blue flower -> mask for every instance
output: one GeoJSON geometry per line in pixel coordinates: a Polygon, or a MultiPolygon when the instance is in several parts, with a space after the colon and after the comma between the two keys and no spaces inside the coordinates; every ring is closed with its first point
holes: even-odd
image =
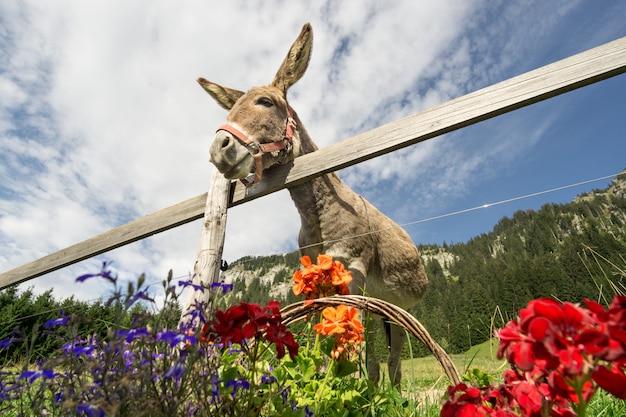
{"type": "Polygon", "coordinates": [[[217,287],[222,288],[222,293],[225,294],[230,291],[234,290],[234,284],[229,284],[223,282],[223,281],[221,282],[214,282],[210,285],[211,289],[219,288],[217,287]]]}
{"type": "Polygon", "coordinates": [[[83,355],[90,357],[95,357],[95,347],[93,343],[86,345],[87,341],[82,340],[78,340],[66,344],[61,347],[67,355],[74,354],[75,357],[79,357],[83,355]]]}
{"type": "Polygon", "coordinates": [[[157,341],[164,341],[172,348],[176,346],[181,343],[189,342],[191,344],[195,344],[196,340],[195,335],[188,335],[169,330],[165,331],[157,334],[157,341]]]}
{"type": "Polygon", "coordinates": [[[101,277],[106,279],[113,283],[116,283],[117,279],[117,277],[113,277],[111,271],[106,269],[107,267],[107,263],[105,260],[102,264],[102,266],[101,270],[99,273],[91,274],[86,274],[82,275],[77,278],[76,277],[76,282],[83,282],[88,279],[95,277],[101,277]]]}
{"type": "Polygon", "coordinates": [[[80,413],[83,413],[88,417],[104,417],[105,415],[104,411],[101,409],[93,405],[87,404],[81,404],[77,406],[76,410],[79,416],[80,415],[84,415],[80,413]]]}
{"type": "Polygon", "coordinates": [[[198,321],[203,324],[207,322],[204,314],[205,308],[204,309],[205,303],[201,302],[200,303],[196,303],[196,305],[186,313],[182,316],[185,317],[189,316],[190,318],[189,320],[185,320],[186,328],[181,330],[195,329],[196,325],[193,323],[197,323],[198,321]]]}
{"type": "Polygon", "coordinates": [[[179,380],[183,375],[186,369],[185,364],[180,362],[181,361],[176,361],[170,369],[164,376],[166,378],[173,378],[177,380],[179,380]]]}
{"type": "Polygon", "coordinates": [[[66,398],[63,392],[56,392],[54,396],[54,402],[56,403],[60,403],[64,401],[65,401],[66,398]]]}
{"type": "Polygon", "coordinates": [[[18,378],[18,380],[24,379],[28,379],[31,384],[36,380],[41,377],[49,380],[53,379],[55,375],[54,371],[50,369],[45,370],[31,371],[26,371],[22,372],[18,378]]]}
{"type": "Polygon", "coordinates": [[[145,291],[138,291],[130,297],[127,298],[124,303],[126,308],[130,307],[132,305],[137,301],[141,299],[147,301],[154,302],[154,299],[149,296],[145,291]]]}
{"type": "Polygon", "coordinates": [[[290,388],[289,386],[282,388],[280,394],[282,398],[283,404],[284,404],[287,402],[289,394],[290,388]]]}
{"type": "Polygon", "coordinates": [[[0,403],[4,402],[3,401],[11,399],[12,397],[15,398],[15,395],[19,396],[21,391],[20,389],[20,385],[15,383],[11,384],[12,385],[7,385],[0,381],[0,403]],[[13,394],[14,390],[17,393],[13,394]]]}
{"type": "Polygon", "coordinates": [[[265,384],[269,384],[277,382],[277,380],[274,376],[270,376],[264,375],[261,378],[261,383],[265,384]]]}
{"type": "Polygon", "coordinates": [[[199,291],[204,292],[206,288],[202,285],[193,284],[192,279],[184,281],[179,281],[178,284],[179,286],[186,287],[191,287],[195,290],[193,291],[199,291]]]}
{"type": "Polygon", "coordinates": [[[123,356],[125,363],[125,368],[127,369],[131,367],[135,358],[135,353],[132,351],[124,351],[123,356]]]}
{"type": "Polygon", "coordinates": [[[0,340],[0,349],[8,349],[13,343],[21,341],[23,339],[13,336],[16,334],[12,333],[10,337],[0,340]]]}
{"type": "Polygon", "coordinates": [[[245,390],[249,390],[250,389],[250,385],[249,381],[245,380],[230,380],[226,382],[226,387],[233,387],[233,394],[232,392],[233,397],[235,397],[238,389],[240,388],[245,390]]]}
{"type": "Polygon", "coordinates": [[[217,385],[221,382],[218,377],[217,373],[213,373],[211,376],[211,403],[215,403],[220,402],[220,396],[219,385],[217,385]]]}
{"type": "Polygon", "coordinates": [[[145,336],[149,336],[149,331],[145,328],[143,328],[137,329],[132,328],[128,330],[122,329],[118,330],[116,334],[117,337],[123,336],[125,339],[125,341],[129,343],[140,337],[145,336]]]}
{"type": "Polygon", "coordinates": [[[63,310],[60,310],[59,314],[60,316],[59,318],[53,319],[47,321],[43,324],[43,328],[48,329],[58,326],[66,326],[70,318],[69,316],[64,316],[63,314],[63,310]]]}

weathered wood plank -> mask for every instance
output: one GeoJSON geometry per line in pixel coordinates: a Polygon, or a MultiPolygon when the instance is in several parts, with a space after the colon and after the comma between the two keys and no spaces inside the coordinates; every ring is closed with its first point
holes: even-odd
{"type": "Polygon", "coordinates": [[[371,130],[296,159],[292,165],[273,168],[264,174],[263,181],[247,189],[240,184],[236,186],[231,207],[291,186],[296,185],[318,176],[344,168],[414,144],[488,119],[555,96],[626,72],[626,36],[617,40],[501,82],[445,103],[371,130]]]}
{"type": "MultiPolygon", "coordinates": [[[[393,122],[296,159],[291,165],[274,168],[265,174],[262,182],[248,189],[237,183],[230,184],[232,197],[229,207],[235,206],[327,173],[332,172],[511,111],[549,98],[626,72],[626,37],[614,41],[477,91],[424,111],[393,122]]],[[[0,275],[0,288],[37,277],[96,255],[203,217],[207,194],[205,193],[44,257],[0,275]]]]}
{"type": "Polygon", "coordinates": [[[0,275],[0,288],[32,279],[108,251],[187,223],[202,217],[206,202],[206,193],[148,215],[73,245],[11,270],[0,275]]]}

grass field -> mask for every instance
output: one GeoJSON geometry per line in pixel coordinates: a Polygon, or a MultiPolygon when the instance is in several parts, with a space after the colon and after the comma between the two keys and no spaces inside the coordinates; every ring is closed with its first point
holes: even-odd
{"type": "MultiPolygon", "coordinates": [[[[446,376],[440,364],[434,356],[404,360],[402,364],[403,380],[402,393],[408,398],[419,401],[426,399],[430,402],[439,402],[450,382],[446,376]]],[[[496,356],[498,344],[497,340],[493,339],[473,347],[463,354],[449,355],[461,375],[465,374],[469,369],[477,368],[491,375],[495,382],[500,382],[502,372],[509,366],[505,360],[498,360],[496,356]]],[[[386,366],[381,366],[381,370],[386,370],[386,366]]]]}

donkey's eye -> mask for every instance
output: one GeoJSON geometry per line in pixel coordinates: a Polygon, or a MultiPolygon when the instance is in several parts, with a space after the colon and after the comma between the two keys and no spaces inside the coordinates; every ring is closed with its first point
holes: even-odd
{"type": "Polygon", "coordinates": [[[257,105],[261,105],[268,108],[273,106],[274,105],[273,101],[269,98],[264,96],[260,96],[262,97],[257,98],[256,103],[257,105]]]}

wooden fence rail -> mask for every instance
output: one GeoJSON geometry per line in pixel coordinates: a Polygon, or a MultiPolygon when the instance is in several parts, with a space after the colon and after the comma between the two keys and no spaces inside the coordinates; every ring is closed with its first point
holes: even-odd
{"type": "MultiPolygon", "coordinates": [[[[626,72],[626,37],[625,37],[504,81],[364,133],[295,159],[291,165],[276,167],[265,174],[262,182],[248,189],[235,182],[231,183],[231,195],[229,207],[235,206],[327,173],[341,169],[411,145],[558,95],[626,72]]],[[[207,197],[206,193],[161,210],[6,272],[0,274],[0,288],[32,279],[86,259],[203,217],[207,197]]]]}

